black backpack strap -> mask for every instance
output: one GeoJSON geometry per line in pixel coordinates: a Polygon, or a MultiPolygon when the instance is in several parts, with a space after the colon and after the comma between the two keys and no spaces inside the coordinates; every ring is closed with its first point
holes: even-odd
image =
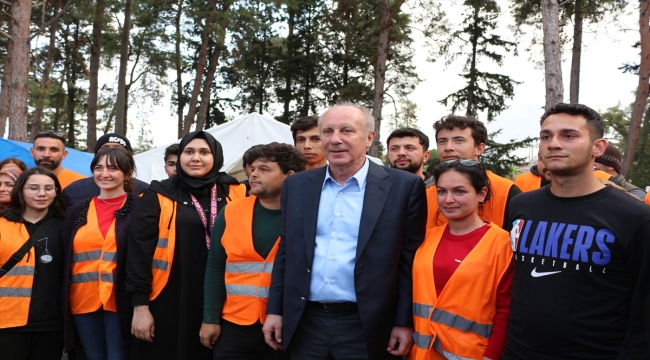
{"type": "Polygon", "coordinates": [[[7,274],[26,254],[36,243],[51,227],[55,223],[56,219],[55,217],[52,217],[39,226],[38,228],[30,237],[10,258],[0,269],[0,278],[7,274]]]}

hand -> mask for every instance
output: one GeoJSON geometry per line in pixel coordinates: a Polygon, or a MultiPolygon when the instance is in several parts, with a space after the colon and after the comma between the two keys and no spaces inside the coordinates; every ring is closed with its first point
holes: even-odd
{"type": "Polygon", "coordinates": [[[387,351],[392,355],[397,356],[407,356],[409,353],[413,344],[412,337],[414,331],[411,327],[395,326],[392,330],[388,345],[387,351]]]}
{"type": "Polygon", "coordinates": [[[280,315],[268,314],[262,329],[266,343],[275,350],[282,350],[282,335],[283,317],[280,315]]]}
{"type": "Polygon", "coordinates": [[[202,323],[199,334],[201,343],[207,348],[212,349],[214,344],[215,344],[220,335],[221,329],[220,324],[212,324],[202,323]]]}
{"type": "Polygon", "coordinates": [[[155,327],[153,317],[149,310],[149,305],[142,305],[134,308],[133,320],[132,321],[131,334],[135,336],[138,339],[149,342],[153,342],[154,332],[155,327]]]}

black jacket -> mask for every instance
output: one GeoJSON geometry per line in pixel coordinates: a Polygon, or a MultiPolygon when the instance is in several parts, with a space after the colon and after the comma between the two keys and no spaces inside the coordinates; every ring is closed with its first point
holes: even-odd
{"type": "MultiPolygon", "coordinates": [[[[117,252],[117,271],[115,279],[115,294],[117,311],[120,322],[120,327],[124,340],[128,343],[131,337],[130,332],[133,310],[131,303],[130,296],[125,288],[125,271],[127,236],[129,225],[142,198],[128,193],[126,202],[121,209],[115,212],[116,220],[115,229],[117,252]]],[[[87,215],[91,198],[67,208],[65,222],[61,232],[61,237],[63,245],[64,257],[63,305],[65,346],[67,353],[75,348],[76,331],[70,310],[69,299],[73,240],[79,228],[87,223],[87,215]]]]}

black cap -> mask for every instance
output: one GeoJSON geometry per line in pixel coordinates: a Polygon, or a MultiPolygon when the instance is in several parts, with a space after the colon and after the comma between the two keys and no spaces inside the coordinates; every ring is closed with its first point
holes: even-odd
{"type": "Polygon", "coordinates": [[[100,137],[97,141],[94,151],[94,153],[97,153],[101,147],[103,145],[107,143],[116,143],[121,145],[126,148],[129,152],[133,152],[130,142],[126,137],[120,134],[114,133],[109,133],[100,137]]]}

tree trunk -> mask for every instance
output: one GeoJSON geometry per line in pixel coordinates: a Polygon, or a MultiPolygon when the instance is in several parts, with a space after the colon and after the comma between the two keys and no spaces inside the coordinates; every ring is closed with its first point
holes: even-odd
{"type": "Polygon", "coordinates": [[[642,119],[648,96],[649,89],[650,61],[650,0],[642,0],[639,5],[640,13],[640,17],[639,21],[640,31],[641,58],[639,72],[639,80],[636,94],[636,98],[632,112],[622,169],[621,173],[627,178],[634,160],[642,119]]]}
{"type": "Polygon", "coordinates": [[[209,8],[210,10],[206,16],[204,29],[201,36],[201,44],[196,71],[193,87],[189,103],[188,112],[184,121],[182,137],[183,136],[189,133],[195,116],[197,107],[199,94],[201,89],[201,85],[205,69],[210,31],[212,25],[213,13],[216,5],[216,1],[212,0],[209,8]]]}
{"type": "Polygon", "coordinates": [[[28,99],[28,88],[27,86],[30,61],[30,45],[29,40],[30,34],[31,0],[14,0],[12,10],[12,28],[13,45],[11,53],[7,54],[8,57],[12,57],[12,64],[9,82],[9,101],[8,105],[9,127],[9,139],[20,141],[27,141],[28,99]]]}
{"type": "Polygon", "coordinates": [[[572,54],[572,59],[570,79],[570,103],[575,104],[579,103],[579,90],[580,74],[581,52],[583,20],[581,6],[582,0],[576,0],[574,19],[574,34],[572,54]]]}
{"type": "MultiPolygon", "coordinates": [[[[56,22],[53,22],[50,28],[50,39],[47,57],[41,81],[40,88],[43,89],[48,89],[49,75],[54,59],[54,54],[56,50],[56,22]]],[[[44,110],[44,105],[45,99],[40,99],[39,103],[33,115],[30,138],[30,142],[34,141],[36,136],[41,130],[42,115],[44,110]]],[[[58,12],[58,7],[55,3],[54,14],[58,12]]]]}
{"type": "Polygon", "coordinates": [[[292,97],[292,70],[295,56],[294,43],[295,39],[294,35],[295,21],[295,11],[290,4],[287,9],[288,13],[288,24],[287,47],[287,53],[285,67],[285,87],[283,97],[284,106],[283,113],[283,122],[287,124],[291,123],[290,114],[290,105],[292,97]]]}
{"type": "MultiPolygon", "coordinates": [[[[9,83],[11,74],[12,64],[12,56],[8,55],[13,53],[13,41],[10,39],[8,39],[7,44],[7,55],[5,61],[4,71],[0,91],[0,137],[4,137],[6,128],[6,124],[8,115],[9,93],[9,83]]],[[[9,25],[9,33],[12,33],[12,23],[10,20],[9,25]]]]}
{"type": "Polygon", "coordinates": [[[177,79],[176,77],[176,82],[177,102],[178,100],[177,109],[177,127],[178,125],[177,134],[178,138],[183,137],[183,118],[184,102],[182,99],[183,95],[182,80],[182,69],[181,46],[182,39],[181,34],[181,19],[183,7],[183,0],[179,0],[177,6],[178,6],[175,21],[175,58],[174,56],[177,79]]]}
{"type": "Polygon", "coordinates": [[[542,21],[543,29],[543,40],[545,67],[545,75],[546,97],[545,108],[547,109],[559,103],[563,102],[563,85],[561,65],[561,44],[559,34],[559,8],[557,0],[541,0],[542,21]]]}
{"type": "Polygon", "coordinates": [[[223,47],[220,39],[213,49],[209,60],[208,69],[203,86],[199,111],[197,119],[196,130],[203,130],[205,123],[209,107],[211,90],[211,86],[214,80],[216,70],[223,47]]]}
{"type": "Polygon", "coordinates": [[[67,51],[67,55],[69,67],[69,71],[67,73],[67,117],[68,123],[67,146],[71,148],[75,148],[75,120],[76,96],[77,92],[76,85],[76,81],[78,77],[78,64],[74,63],[78,56],[78,51],[77,47],[79,42],[79,22],[77,21],[75,25],[75,29],[72,41],[68,43],[67,51]]]}
{"type": "Polygon", "coordinates": [[[473,25],[472,34],[470,40],[472,47],[472,55],[469,72],[470,80],[468,85],[466,113],[467,115],[476,116],[477,112],[475,109],[476,105],[474,100],[477,76],[476,62],[477,58],[477,54],[478,40],[481,35],[479,27],[479,14],[481,6],[479,2],[474,3],[473,25]]]}
{"type": "Polygon", "coordinates": [[[370,149],[369,154],[375,157],[379,157],[380,138],[380,134],[382,115],[382,109],[384,98],[384,87],[386,68],[387,57],[389,49],[389,37],[391,14],[390,0],[381,0],[380,9],[381,9],[377,61],[377,65],[375,77],[375,86],[372,112],[375,123],[375,137],[370,149]]]}
{"type": "Polygon", "coordinates": [[[130,38],[131,18],[133,0],[126,0],[124,16],[124,21],[122,35],[122,39],[120,57],[120,63],[118,79],[118,90],[115,107],[116,107],[115,132],[119,134],[126,135],[127,128],[126,123],[127,121],[125,111],[126,97],[126,93],[125,89],[126,85],[126,75],[128,64],[130,38]]]}
{"type": "Polygon", "coordinates": [[[100,65],[100,59],[102,44],[102,30],[104,14],[104,0],[96,0],[95,7],[95,14],[93,23],[91,51],[90,58],[90,74],[88,95],[87,118],[87,149],[94,149],[97,141],[97,128],[98,88],[98,77],[100,65]]]}

